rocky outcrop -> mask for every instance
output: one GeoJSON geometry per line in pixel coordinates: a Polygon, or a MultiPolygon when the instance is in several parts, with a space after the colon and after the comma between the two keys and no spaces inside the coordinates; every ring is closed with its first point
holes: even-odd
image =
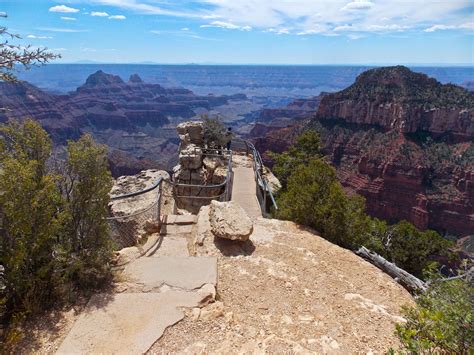
{"type": "Polygon", "coordinates": [[[216,153],[205,154],[203,143],[204,139],[203,122],[199,121],[190,121],[182,123],[177,126],[177,131],[180,137],[179,162],[173,169],[173,179],[176,183],[175,195],[178,207],[186,210],[192,213],[197,213],[202,206],[208,204],[214,199],[219,199],[225,192],[225,185],[221,185],[227,180],[227,157],[216,153]],[[198,186],[189,186],[191,185],[200,185],[198,186]]]}
{"type": "Polygon", "coordinates": [[[386,131],[397,130],[403,133],[428,132],[434,136],[448,135],[457,140],[470,140],[474,135],[474,94],[458,86],[450,84],[444,85],[424,74],[412,72],[407,68],[400,66],[374,69],[365,72],[358,77],[353,85],[337,93],[326,95],[322,100],[315,119],[322,120],[333,120],[340,119],[347,123],[353,123],[359,125],[372,125],[380,127],[386,131]]]}
{"type": "Polygon", "coordinates": [[[253,230],[253,223],[241,206],[232,201],[226,202],[212,201],[210,205],[209,218],[212,233],[217,237],[225,239],[241,241],[247,241],[253,230]]]}
{"type": "Polygon", "coordinates": [[[403,321],[400,310],[402,305],[413,305],[414,301],[407,291],[386,274],[348,250],[339,247],[321,238],[313,232],[291,222],[260,218],[254,221],[254,228],[249,241],[239,243],[215,237],[206,222],[201,227],[201,221],[209,220],[209,208],[203,208],[199,214],[196,226],[206,237],[194,246],[194,256],[217,256],[219,268],[217,284],[220,304],[215,316],[199,318],[202,312],[192,313],[188,319],[169,329],[166,333],[154,346],[151,351],[206,353],[232,353],[238,351],[244,353],[293,353],[385,353],[390,348],[397,349],[399,345],[394,329],[396,323],[403,321]]]}
{"type": "MultiPolygon", "coordinates": [[[[149,192],[125,199],[112,200],[109,205],[109,224],[112,237],[117,245],[117,249],[133,246],[137,244],[143,237],[151,232],[156,232],[153,227],[158,224],[158,199],[159,189],[157,188],[149,192]]],[[[115,180],[114,185],[110,193],[111,197],[144,190],[154,185],[160,177],[168,181],[170,177],[166,171],[154,170],[146,170],[136,175],[130,176],[122,176],[115,180]]],[[[163,193],[161,197],[161,214],[167,214],[172,213],[174,206],[170,187],[168,183],[163,183],[162,188],[163,193]]]]}

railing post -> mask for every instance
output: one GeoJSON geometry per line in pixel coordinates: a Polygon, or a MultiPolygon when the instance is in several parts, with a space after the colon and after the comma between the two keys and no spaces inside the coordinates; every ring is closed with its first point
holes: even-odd
{"type": "Polygon", "coordinates": [[[267,192],[266,185],[264,182],[263,199],[263,217],[266,217],[267,208],[267,192]]]}
{"type": "Polygon", "coordinates": [[[161,223],[161,209],[162,191],[162,180],[159,185],[158,192],[157,210],[157,220],[159,226],[161,223]]]}

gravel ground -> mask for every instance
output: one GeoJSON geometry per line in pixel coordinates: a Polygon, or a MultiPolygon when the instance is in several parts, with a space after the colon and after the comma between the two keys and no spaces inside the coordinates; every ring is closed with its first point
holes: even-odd
{"type": "Polygon", "coordinates": [[[413,299],[406,291],[389,277],[351,252],[338,247],[290,222],[258,219],[250,242],[242,244],[216,242],[209,236],[202,247],[196,247],[197,255],[215,255],[219,256],[218,307],[212,305],[202,311],[188,311],[188,316],[183,321],[168,329],[148,352],[152,353],[258,353],[262,352],[333,353],[384,353],[391,347],[395,348],[399,345],[394,332],[396,322],[403,321],[399,313],[401,305],[413,303],[413,299]]]}

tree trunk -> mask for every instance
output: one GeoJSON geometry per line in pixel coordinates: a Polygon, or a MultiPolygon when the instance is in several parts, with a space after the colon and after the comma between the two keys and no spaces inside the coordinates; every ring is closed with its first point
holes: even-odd
{"type": "Polygon", "coordinates": [[[362,247],[355,253],[365,259],[392,277],[400,284],[410,292],[415,293],[425,292],[427,288],[426,283],[402,269],[398,267],[381,256],[377,254],[362,246],[362,247]]]}

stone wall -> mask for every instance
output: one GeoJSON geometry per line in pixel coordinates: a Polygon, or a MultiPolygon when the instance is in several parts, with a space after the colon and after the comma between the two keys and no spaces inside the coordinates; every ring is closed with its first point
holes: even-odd
{"type": "Polygon", "coordinates": [[[212,188],[204,187],[182,186],[185,185],[200,185],[209,186],[222,184],[226,181],[228,160],[227,156],[219,155],[217,151],[206,149],[204,141],[204,135],[203,122],[197,121],[191,121],[182,123],[176,127],[180,139],[179,158],[179,164],[173,168],[173,181],[177,184],[174,190],[177,208],[196,214],[202,205],[208,205],[212,200],[225,193],[225,186],[212,188]]]}

